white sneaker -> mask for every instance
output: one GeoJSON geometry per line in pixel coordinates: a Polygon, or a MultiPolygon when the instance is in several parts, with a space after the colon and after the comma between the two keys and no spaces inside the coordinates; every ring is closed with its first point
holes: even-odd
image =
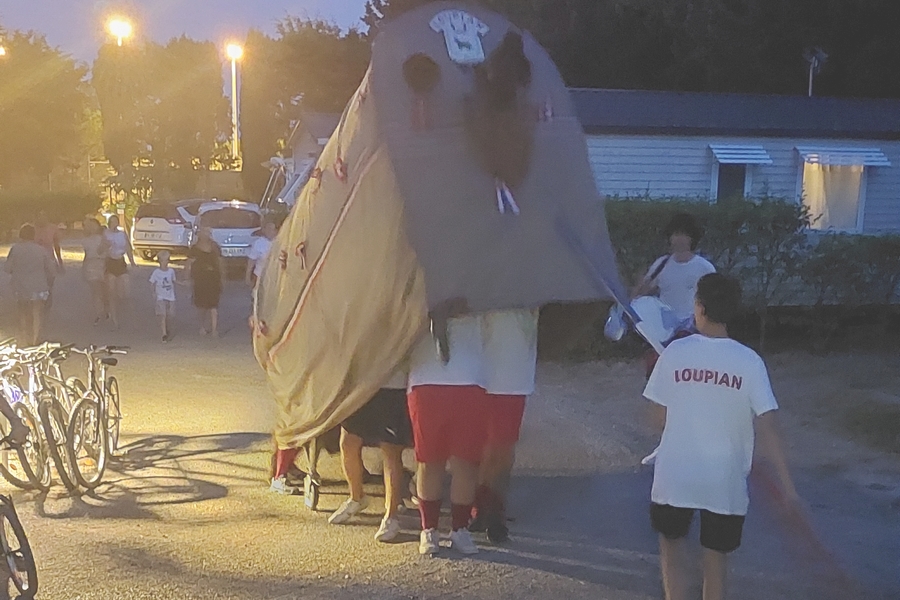
{"type": "Polygon", "coordinates": [[[363,498],[358,502],[348,498],[328,519],[328,523],[337,525],[346,523],[359,513],[366,509],[369,503],[369,498],[363,495],[363,498]]]}
{"type": "Polygon", "coordinates": [[[399,534],[401,530],[400,521],[396,518],[385,516],[381,523],[379,528],[374,537],[377,542],[382,542],[384,543],[393,541],[399,534]]]}
{"type": "Polygon", "coordinates": [[[468,529],[460,529],[450,533],[450,547],[463,555],[473,555],[478,553],[479,549],[475,544],[468,529]]]}
{"type": "Polygon", "coordinates": [[[420,535],[419,552],[422,555],[428,555],[432,556],[438,554],[440,550],[439,541],[439,535],[436,529],[428,529],[422,531],[420,535]]]}
{"type": "Polygon", "coordinates": [[[299,487],[288,485],[285,476],[282,476],[277,478],[273,478],[270,483],[269,491],[283,495],[301,495],[302,491],[299,487]]]}

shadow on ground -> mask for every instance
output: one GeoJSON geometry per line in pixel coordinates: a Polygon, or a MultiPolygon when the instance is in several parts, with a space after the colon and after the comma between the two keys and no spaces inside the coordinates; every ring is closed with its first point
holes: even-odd
{"type": "Polygon", "coordinates": [[[259,451],[270,438],[266,435],[254,433],[199,436],[151,436],[128,444],[110,461],[102,483],[95,490],[72,496],[62,494],[59,487],[37,497],[36,510],[39,516],[60,519],[72,518],[159,519],[152,509],[160,506],[196,503],[224,498],[235,484],[257,484],[261,482],[259,471],[247,461],[248,454],[259,451]]]}

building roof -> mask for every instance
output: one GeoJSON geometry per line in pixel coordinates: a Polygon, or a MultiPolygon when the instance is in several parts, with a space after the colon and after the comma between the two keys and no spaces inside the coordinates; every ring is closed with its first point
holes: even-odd
{"type": "Polygon", "coordinates": [[[633,133],[675,135],[722,135],[764,137],[791,137],[881,139],[900,139],[900,101],[892,100],[791,96],[593,89],[571,89],[571,94],[584,129],[588,134],[611,133],[633,133]]]}
{"type": "Polygon", "coordinates": [[[288,147],[293,146],[299,132],[305,132],[317,141],[329,139],[337,128],[340,122],[341,114],[337,113],[303,113],[300,119],[295,126],[288,141],[288,147]]]}

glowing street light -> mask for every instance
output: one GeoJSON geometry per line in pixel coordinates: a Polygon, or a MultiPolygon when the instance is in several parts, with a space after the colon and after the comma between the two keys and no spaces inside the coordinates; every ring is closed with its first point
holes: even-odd
{"type": "Polygon", "coordinates": [[[111,35],[117,39],[117,45],[121,47],[123,45],[123,41],[131,36],[133,32],[133,26],[129,21],[119,18],[113,18],[108,23],[107,28],[111,35]]]}
{"type": "Polygon", "coordinates": [[[231,62],[232,80],[232,159],[236,161],[239,157],[240,153],[239,124],[239,106],[237,76],[237,62],[243,58],[244,50],[242,46],[235,43],[229,43],[226,48],[226,55],[231,62]]]}
{"type": "Polygon", "coordinates": [[[0,45],[0,57],[4,57],[7,56],[7,50],[5,46],[0,45]]]}

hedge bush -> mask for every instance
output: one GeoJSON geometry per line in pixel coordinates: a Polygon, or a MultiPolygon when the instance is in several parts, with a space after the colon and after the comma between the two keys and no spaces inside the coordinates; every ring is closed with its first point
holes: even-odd
{"type": "MultiPolygon", "coordinates": [[[[698,250],[721,271],[741,280],[748,314],[742,320],[741,328],[758,332],[757,346],[764,348],[773,307],[800,306],[799,310],[776,309],[777,318],[799,319],[821,339],[829,340],[845,320],[842,316],[849,309],[859,307],[886,306],[895,301],[900,277],[900,235],[864,235],[828,233],[811,231],[808,211],[796,202],[775,198],[741,199],[720,203],[680,198],[655,199],[614,197],[607,200],[606,208],[611,240],[616,251],[621,275],[628,285],[636,283],[645,273],[654,260],[668,251],[662,231],[675,212],[686,212],[695,216],[706,232],[698,250]]],[[[563,334],[553,322],[567,322],[559,313],[565,309],[553,308],[544,312],[551,322],[544,328],[552,354],[557,354],[565,341],[578,357],[634,354],[631,346],[611,346],[602,337],[603,304],[591,312],[597,317],[589,323],[582,322],[579,336],[570,326],[563,334]]],[[[881,313],[886,320],[891,312],[884,309],[881,313]]]]}

